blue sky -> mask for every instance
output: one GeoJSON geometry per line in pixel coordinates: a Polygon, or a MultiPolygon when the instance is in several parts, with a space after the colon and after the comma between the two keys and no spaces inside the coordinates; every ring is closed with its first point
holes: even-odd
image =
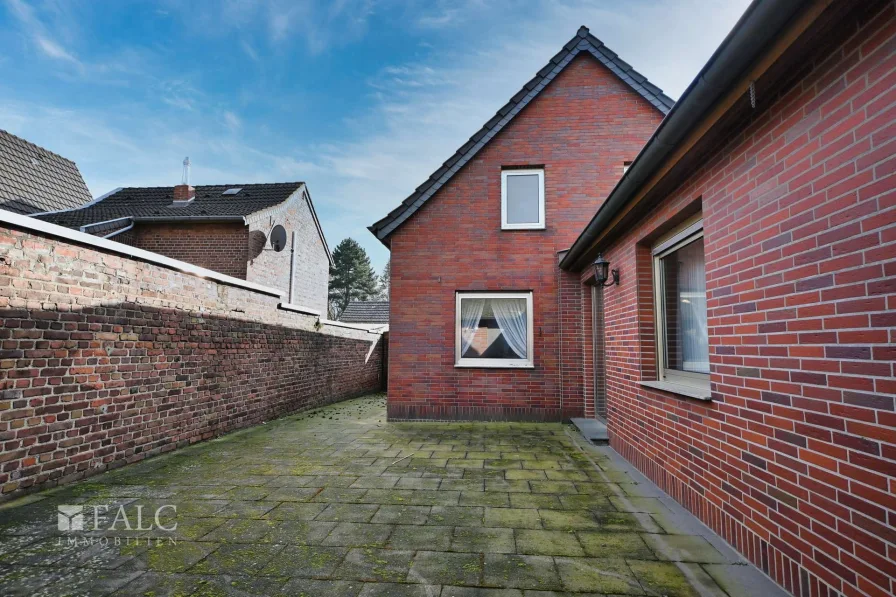
{"type": "Polygon", "coordinates": [[[293,0],[156,1],[106,0],[0,0],[0,127],[76,161],[94,197],[120,186],[172,185],[179,183],[183,156],[191,157],[194,184],[307,181],[331,248],[348,235],[365,245],[379,271],[389,254],[365,228],[394,207],[420,184],[554,55],[582,24],[673,98],[677,98],[747,6],[747,0],[617,0],[520,2],[496,1],[337,0],[328,3],[293,0]]]}

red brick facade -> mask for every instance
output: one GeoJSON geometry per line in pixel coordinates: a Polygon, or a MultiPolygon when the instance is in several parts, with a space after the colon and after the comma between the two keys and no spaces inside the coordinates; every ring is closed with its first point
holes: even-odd
{"type": "Polygon", "coordinates": [[[182,223],[166,222],[157,224],[151,223],[137,223],[132,230],[132,240],[127,244],[241,279],[246,279],[249,244],[249,230],[242,222],[228,223],[182,223]]]}
{"type": "MultiPolygon", "coordinates": [[[[732,133],[729,142],[645,217],[602,250],[605,257],[622,272],[622,285],[603,289],[611,445],[790,592],[802,595],[893,595],[896,591],[896,326],[896,17],[892,2],[870,21],[847,20],[837,25],[846,40],[805,61],[805,72],[771,105],[732,133]],[[658,236],[698,209],[703,211],[713,401],[703,402],[640,386],[638,381],[656,379],[653,282],[651,248],[658,236]]],[[[582,287],[586,328],[590,329],[590,288],[582,287]]],[[[583,368],[591,368],[589,346],[583,368]]]]}
{"type": "Polygon", "coordinates": [[[440,419],[473,418],[556,420],[582,414],[581,336],[563,337],[561,320],[580,320],[581,306],[576,294],[561,302],[558,289],[563,284],[578,288],[577,277],[557,270],[557,251],[566,250],[622,174],[624,162],[632,160],[662,118],[662,114],[590,56],[578,56],[553,82],[417,213],[391,236],[392,269],[389,378],[389,416],[393,419],[440,419]],[[532,291],[534,306],[534,369],[455,369],[455,292],[465,290],[532,291]],[[544,166],[547,229],[501,231],[501,169],[510,166],[544,166]]]}
{"type": "Polygon", "coordinates": [[[278,296],[222,283],[96,249],[21,230],[0,227],[0,399],[0,494],[7,496],[76,479],[293,412],[380,389],[382,380],[382,341],[378,334],[325,325],[318,329],[318,317],[280,309],[278,296]]]}

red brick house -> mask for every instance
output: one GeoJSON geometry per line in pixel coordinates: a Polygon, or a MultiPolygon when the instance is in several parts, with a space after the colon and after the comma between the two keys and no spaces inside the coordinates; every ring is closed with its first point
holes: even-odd
{"type": "MultiPolygon", "coordinates": [[[[585,415],[606,420],[610,445],[791,593],[799,595],[896,595],[896,251],[896,5],[892,2],[756,0],[658,127],[643,137],[640,128],[584,152],[572,138],[591,139],[608,112],[582,100],[585,86],[574,91],[574,76],[588,70],[619,83],[593,61],[577,57],[504,131],[470,141],[485,144],[473,160],[451,162],[373,230],[393,251],[389,415],[393,418],[562,418],[585,415]],[[546,230],[501,230],[501,174],[511,168],[544,169],[546,230]],[[527,309],[531,353],[516,329],[498,357],[527,355],[526,369],[465,369],[461,360],[495,344],[494,324],[464,326],[464,322],[506,319],[527,309]],[[464,308],[462,291],[519,292],[491,313],[479,302],[464,308]],[[551,126],[562,121],[567,144],[551,138],[545,145],[569,151],[561,168],[541,147],[551,126]],[[613,160],[633,162],[614,178],[601,176],[607,148],[625,147],[613,160]],[[413,206],[420,210],[409,220],[393,224],[413,206]],[[582,231],[569,232],[583,217],[590,219],[582,231]],[[641,144],[631,149],[623,143],[636,137],[641,144]]],[[[634,118],[648,129],[653,124],[648,111],[634,118]]],[[[641,99],[628,93],[621,105],[640,106],[641,99]]]]}
{"type": "Polygon", "coordinates": [[[892,2],[755,2],[747,12],[670,112],[559,264],[562,271],[579,273],[583,285],[564,300],[582,302],[584,349],[586,411],[606,415],[611,445],[789,591],[799,595],[896,595],[896,232],[896,5],[892,2]],[[618,270],[618,285],[606,271],[618,270]]]}
{"type": "Polygon", "coordinates": [[[331,256],[306,185],[301,182],[288,183],[193,186],[182,184],[174,187],[124,188],[117,189],[80,208],[35,214],[37,218],[184,261],[243,280],[282,290],[288,303],[326,313],[331,256]],[[285,242],[278,252],[271,246],[270,235],[278,224],[285,229],[285,242]]]}
{"type": "Polygon", "coordinates": [[[563,335],[563,320],[579,320],[578,305],[560,301],[561,286],[579,287],[578,276],[557,269],[558,252],[569,247],[674,102],[583,28],[567,45],[451,158],[395,210],[370,229],[392,252],[388,412],[391,419],[511,419],[558,420],[582,414],[581,338],[563,335]]]}

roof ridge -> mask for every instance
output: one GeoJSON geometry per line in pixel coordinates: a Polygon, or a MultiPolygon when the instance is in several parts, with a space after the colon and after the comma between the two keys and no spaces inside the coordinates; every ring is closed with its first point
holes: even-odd
{"type": "MultiPolygon", "coordinates": [[[[263,183],[228,183],[197,185],[192,185],[196,189],[206,187],[206,188],[215,187],[236,187],[259,186],[295,185],[302,185],[307,184],[303,181],[285,181],[287,182],[263,183]]],[[[118,191],[124,191],[133,189],[144,190],[171,189],[178,185],[159,185],[157,186],[144,186],[120,187],[118,191]]]]}
{"type": "Polygon", "coordinates": [[[380,241],[386,244],[386,238],[412,215],[444,185],[530,102],[577,56],[586,50],[606,68],[663,114],[667,114],[675,102],[611,50],[583,25],[571,39],[532,78],[450,157],[393,210],[368,228],[380,241]]]}
{"type": "Polygon", "coordinates": [[[50,154],[55,157],[59,158],[77,167],[76,162],[44,147],[38,145],[4,129],[0,129],[0,133],[3,133],[34,148],[50,154]]]}

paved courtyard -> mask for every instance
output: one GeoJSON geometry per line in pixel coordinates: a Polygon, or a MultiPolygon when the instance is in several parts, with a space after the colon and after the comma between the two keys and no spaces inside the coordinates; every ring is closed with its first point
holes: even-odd
{"type": "Polygon", "coordinates": [[[557,424],[386,423],[384,397],[373,396],[290,417],[0,506],[0,595],[140,595],[148,597],[210,595],[505,597],[611,594],[689,596],[737,594],[725,582],[743,567],[698,534],[682,532],[670,511],[647,484],[638,483],[603,451],[587,446],[568,427],[557,424]]]}

